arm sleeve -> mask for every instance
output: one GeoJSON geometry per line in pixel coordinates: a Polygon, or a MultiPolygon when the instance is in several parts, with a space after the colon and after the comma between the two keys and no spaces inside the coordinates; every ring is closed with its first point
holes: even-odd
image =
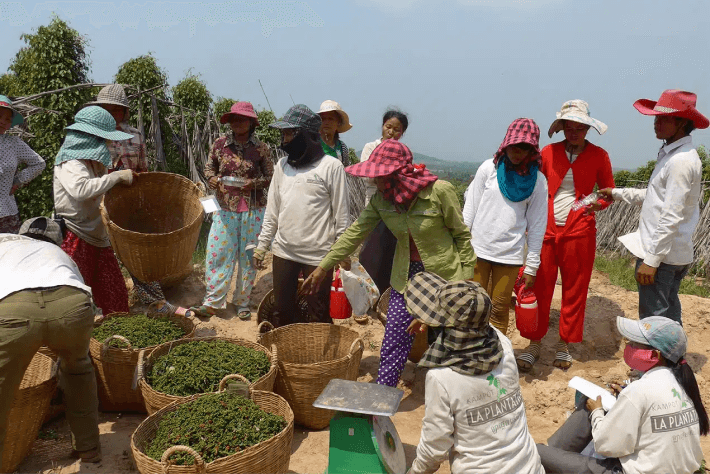
{"type": "Polygon", "coordinates": [[[22,185],[25,185],[42,173],[46,166],[45,161],[24,142],[20,139],[18,139],[16,145],[16,150],[18,162],[27,165],[23,170],[16,174],[14,181],[15,181],[22,185]]]}
{"type": "Polygon", "coordinates": [[[217,177],[219,172],[219,159],[217,151],[218,145],[221,139],[220,136],[213,144],[210,150],[208,158],[205,164],[204,173],[206,180],[208,180],[213,177],[217,177]]]}
{"type": "Polygon", "coordinates": [[[349,219],[349,193],[346,178],[346,174],[343,165],[339,164],[333,168],[332,175],[331,184],[331,197],[332,213],[334,220],[335,236],[336,240],[343,234],[348,227],[349,219]]]}
{"type": "Polygon", "coordinates": [[[472,279],[475,263],[475,256],[471,242],[471,231],[464,223],[463,217],[460,205],[454,189],[450,183],[443,182],[442,191],[439,196],[444,223],[451,233],[458,251],[462,267],[463,279],[472,279]]]}
{"type": "Polygon", "coordinates": [[[86,164],[81,160],[72,160],[63,163],[56,167],[55,172],[62,186],[73,199],[78,200],[86,200],[102,195],[125,178],[129,174],[133,172],[130,170],[124,170],[105,175],[101,177],[92,177],[86,164]]]}
{"type": "Polygon", "coordinates": [[[265,189],[269,187],[274,173],[273,156],[273,151],[266,145],[262,145],[265,147],[260,154],[262,158],[260,161],[261,176],[253,181],[253,187],[256,189],[265,189]]]}
{"type": "Polygon", "coordinates": [[[471,182],[466,191],[466,198],[464,203],[463,214],[464,224],[472,231],[472,227],[484,188],[486,177],[482,175],[485,173],[479,167],[473,181],[471,182]]]}
{"type": "Polygon", "coordinates": [[[607,457],[622,457],[632,454],[636,449],[641,421],[641,412],[623,392],[610,411],[605,415],[602,409],[594,410],[591,415],[592,434],[595,450],[600,454],[607,457]]]}
{"type": "Polygon", "coordinates": [[[666,180],[666,187],[662,210],[658,220],[658,224],[651,238],[644,263],[652,267],[657,268],[671,249],[674,237],[684,217],[684,211],[686,207],[697,204],[689,202],[693,181],[700,179],[692,163],[687,160],[680,161],[668,167],[668,176],[666,180]]]}
{"type": "Polygon", "coordinates": [[[372,202],[376,199],[373,197],[357,219],[340,237],[331,248],[330,252],[325,256],[319,265],[323,269],[328,270],[334,267],[335,265],[354,252],[357,248],[374,229],[379,224],[381,217],[372,202]]]}
{"type": "Polygon", "coordinates": [[[535,276],[540,264],[540,254],[547,225],[548,211],[548,203],[547,195],[548,191],[546,178],[539,172],[537,183],[526,210],[527,230],[527,237],[528,249],[524,273],[535,276]]]}
{"type": "Polygon", "coordinates": [[[620,201],[628,203],[628,204],[641,205],[645,199],[647,188],[640,189],[632,188],[614,188],[612,191],[612,196],[614,201],[620,201]]]}
{"type": "Polygon", "coordinates": [[[440,465],[448,456],[450,450],[454,444],[454,416],[451,410],[449,394],[439,381],[429,372],[426,377],[425,396],[425,415],[422,421],[422,427],[420,439],[416,453],[416,457],[409,472],[413,474],[431,474],[436,472],[440,465]]]}
{"type": "Polygon", "coordinates": [[[267,198],[267,204],[261,230],[258,240],[258,249],[264,251],[270,248],[273,239],[278,229],[278,222],[280,203],[280,195],[279,188],[282,175],[282,171],[281,162],[278,163],[274,170],[272,179],[267,198]]]}
{"type": "Polygon", "coordinates": [[[368,160],[371,154],[374,150],[374,147],[370,144],[372,143],[367,143],[364,147],[361,153],[360,162],[363,162],[368,160]]]}
{"type": "MultiPolygon", "coordinates": [[[[608,154],[604,152],[599,170],[597,174],[597,184],[600,189],[609,188],[614,188],[615,186],[611,163],[608,154]]],[[[606,209],[611,203],[611,202],[601,198],[596,201],[601,205],[601,210],[606,209]]]]}

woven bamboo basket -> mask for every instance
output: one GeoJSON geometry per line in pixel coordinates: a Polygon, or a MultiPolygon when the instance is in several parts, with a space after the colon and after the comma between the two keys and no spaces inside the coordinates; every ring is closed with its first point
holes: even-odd
{"type": "MultiPolygon", "coordinates": [[[[96,370],[99,401],[101,411],[125,411],[145,413],[145,406],[141,392],[134,384],[134,380],[139,354],[141,350],[149,352],[157,346],[153,346],[145,348],[136,348],[130,347],[130,341],[120,336],[112,336],[101,342],[92,337],[89,346],[91,358],[96,370]],[[107,345],[114,338],[122,340],[129,344],[129,348],[115,348],[107,345]]],[[[195,324],[186,316],[149,313],[148,317],[159,318],[167,318],[179,325],[185,331],[185,335],[182,339],[191,339],[194,334],[195,324]]],[[[112,313],[105,317],[102,322],[114,317],[131,317],[130,313],[112,313]]]]}
{"type": "Polygon", "coordinates": [[[13,472],[29,452],[38,434],[44,420],[57,385],[56,377],[54,375],[54,360],[40,353],[36,353],[25,372],[7,419],[7,429],[3,443],[3,450],[1,455],[0,472],[13,472]]]}
{"type": "MultiPolygon", "coordinates": [[[[307,428],[320,429],[327,427],[335,411],[317,408],[311,406],[332,378],[357,380],[364,344],[357,331],[341,326],[324,323],[298,323],[274,329],[259,336],[260,343],[267,346],[275,345],[278,349],[279,357],[278,365],[279,369],[276,379],[275,392],[284,397],[292,407],[296,423],[307,428]]],[[[259,326],[259,333],[264,326],[269,327],[271,323],[265,322],[259,326]]]]}
{"type": "MultiPolygon", "coordinates": [[[[420,361],[425,351],[429,348],[428,339],[428,330],[416,333],[412,347],[408,355],[408,360],[416,364],[420,361]]],[[[377,303],[378,318],[385,327],[387,323],[387,313],[389,305],[389,300],[392,289],[393,288],[389,287],[383,293],[377,303]]]]}
{"type": "Polygon", "coordinates": [[[204,215],[203,208],[199,200],[202,194],[198,187],[190,180],[177,174],[156,172],[140,173],[131,186],[116,186],[106,193],[101,204],[101,215],[116,255],[132,275],[145,282],[171,279],[183,275],[190,262],[197,243],[204,215]]]}
{"type": "Polygon", "coordinates": [[[192,448],[185,446],[174,446],[165,451],[160,462],[145,455],[145,450],[154,438],[160,422],[165,415],[176,410],[182,405],[204,395],[204,394],[195,395],[168,405],[149,417],[140,424],[131,436],[131,447],[136,467],[141,474],[191,474],[195,473],[244,474],[262,473],[267,474],[288,472],[294,428],[294,415],[288,403],[280,396],[272,392],[255,390],[250,392],[251,399],[263,410],[284,417],[287,423],[286,428],[270,439],[231,455],[206,463],[202,459],[192,448]],[[195,464],[191,466],[178,466],[169,464],[169,456],[177,451],[186,451],[195,458],[195,464]]]}
{"type": "MultiPolygon", "coordinates": [[[[275,300],[274,289],[268,291],[260,303],[257,310],[257,324],[267,321],[273,325],[273,316],[275,309],[275,300]]],[[[308,303],[305,295],[299,295],[297,298],[297,319],[305,321],[308,317],[308,303]]],[[[299,290],[303,281],[299,281],[299,290]]]]}
{"type": "MultiPolygon", "coordinates": [[[[270,369],[265,375],[249,385],[251,390],[273,391],[278,369],[278,358],[276,346],[271,346],[271,351],[257,343],[240,339],[217,337],[203,337],[169,342],[155,347],[150,353],[143,351],[139,354],[137,379],[147,412],[150,416],[171,403],[188,399],[191,396],[177,396],[160,392],[151,387],[145,377],[152,369],[154,362],[160,357],[169,353],[172,348],[187,342],[202,341],[224,341],[263,352],[270,358],[270,369]]],[[[221,380],[223,382],[231,376],[227,375],[221,380]]]]}

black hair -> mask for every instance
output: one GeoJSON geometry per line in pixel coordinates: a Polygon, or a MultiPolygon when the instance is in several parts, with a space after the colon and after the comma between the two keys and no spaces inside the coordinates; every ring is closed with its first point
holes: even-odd
{"type": "Polygon", "coordinates": [[[408,118],[406,114],[398,109],[394,108],[389,108],[383,116],[382,125],[392,118],[396,118],[401,124],[403,128],[402,133],[406,131],[408,127],[408,118]]]}
{"type": "Polygon", "coordinates": [[[254,120],[252,119],[250,128],[249,133],[250,138],[254,133],[257,128],[257,125],[256,120],[254,120]]]}
{"type": "Polygon", "coordinates": [[[55,241],[48,237],[42,234],[26,233],[21,235],[32,238],[36,240],[42,241],[56,245],[58,244],[55,241]]]}
{"type": "Polygon", "coordinates": [[[529,152],[534,152],[536,151],[535,147],[531,144],[525,142],[522,142],[518,143],[514,143],[507,146],[514,146],[525,150],[529,152]]]}
{"type": "Polygon", "coordinates": [[[689,134],[696,129],[695,124],[692,120],[688,119],[685,119],[686,123],[683,129],[686,136],[687,135],[691,135],[689,134]]]}
{"type": "Polygon", "coordinates": [[[705,408],[702,402],[699,390],[695,376],[691,367],[682,359],[683,363],[674,363],[667,360],[668,365],[676,379],[692,402],[695,409],[698,415],[698,419],[700,428],[700,435],[704,436],[708,435],[710,428],[710,422],[705,408]]]}

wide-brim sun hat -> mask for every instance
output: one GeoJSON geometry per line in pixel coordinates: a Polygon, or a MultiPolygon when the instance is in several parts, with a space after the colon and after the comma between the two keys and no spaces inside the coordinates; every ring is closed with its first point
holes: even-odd
{"type": "Polygon", "coordinates": [[[634,320],[617,316],[617,328],[621,335],[630,340],[637,343],[647,345],[659,350],[664,357],[674,363],[677,363],[685,355],[687,348],[687,337],[683,328],[678,322],[662,316],[653,316],[638,320],[634,320]]]}
{"type": "Polygon", "coordinates": [[[23,222],[18,234],[49,242],[61,246],[63,239],[60,225],[52,219],[42,216],[31,218],[23,222]]]}
{"type": "Polygon", "coordinates": [[[24,122],[23,116],[14,108],[11,100],[6,96],[0,94],[0,108],[5,108],[11,110],[12,114],[12,120],[11,125],[12,127],[20,125],[24,122]]]}
{"type": "Polygon", "coordinates": [[[315,133],[319,133],[322,122],[320,116],[316,114],[304,104],[296,104],[288,109],[285,115],[280,119],[270,124],[270,127],[281,129],[289,129],[300,128],[315,133]]]}
{"type": "Polygon", "coordinates": [[[406,145],[394,139],[388,139],[381,142],[373,151],[368,160],[348,166],[344,169],[349,174],[360,177],[373,178],[386,176],[391,174],[407,165],[412,163],[413,159],[412,153],[406,145]]]}
{"type": "Polygon", "coordinates": [[[118,141],[130,139],[133,135],[116,130],[116,122],[109,112],[98,106],[89,106],[80,110],[75,116],[75,123],[66,127],[67,130],[79,131],[102,138],[110,140],[118,141]]]}
{"type": "Polygon", "coordinates": [[[566,120],[584,124],[593,128],[601,135],[605,133],[608,128],[607,125],[600,121],[591,117],[588,104],[582,100],[577,99],[565,102],[562,106],[560,111],[556,113],[556,119],[551,125],[548,131],[548,136],[551,138],[553,134],[563,129],[564,121],[566,120]]]}
{"type": "Polygon", "coordinates": [[[694,123],[695,128],[702,129],[708,128],[710,121],[696,109],[697,95],[691,92],[676,90],[665,90],[657,102],[649,99],[639,99],[633,105],[639,112],[645,115],[661,115],[672,116],[689,119],[694,123]]]}
{"type": "Polygon", "coordinates": [[[112,163],[112,159],[106,143],[105,139],[79,131],[69,130],[61,147],[55,159],[55,166],[59,165],[67,161],[76,160],[89,160],[96,161],[102,164],[107,168],[111,167],[112,163]]]}
{"type": "Polygon", "coordinates": [[[321,104],[320,109],[318,113],[319,115],[324,113],[333,111],[337,112],[341,119],[340,123],[337,129],[337,133],[343,133],[348,131],[353,127],[349,120],[349,116],[342,108],[338,102],[331,100],[326,100],[321,104]]]}
{"type": "Polygon", "coordinates": [[[254,120],[257,126],[259,126],[258,116],[255,111],[253,105],[249,102],[236,102],[231,106],[230,111],[222,115],[220,119],[220,123],[224,124],[229,121],[230,116],[240,116],[249,118],[254,120]]]}
{"type": "Polygon", "coordinates": [[[96,100],[85,104],[86,106],[106,104],[107,105],[118,105],[129,109],[129,103],[123,86],[119,84],[111,84],[102,88],[98,94],[96,100]]]}
{"type": "Polygon", "coordinates": [[[533,119],[525,118],[518,118],[511,123],[508,128],[504,139],[499,148],[494,156],[496,158],[504,153],[506,148],[511,145],[528,144],[534,148],[536,156],[540,154],[539,143],[540,133],[540,129],[533,119]]]}

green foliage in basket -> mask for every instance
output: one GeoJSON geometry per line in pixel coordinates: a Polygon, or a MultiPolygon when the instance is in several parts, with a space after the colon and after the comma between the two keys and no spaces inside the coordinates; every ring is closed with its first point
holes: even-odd
{"type": "Polygon", "coordinates": [[[147,379],[153,389],[160,392],[177,396],[187,396],[202,393],[217,391],[221,380],[228,374],[238,374],[243,376],[253,383],[267,373],[270,368],[270,360],[264,352],[225,341],[216,341],[195,341],[182,344],[171,349],[169,353],[160,357],[154,362],[147,379]]]}
{"type": "MultiPolygon", "coordinates": [[[[146,455],[159,461],[165,450],[175,445],[186,445],[198,452],[207,464],[219,458],[235,454],[246,448],[267,440],[281,432],[287,425],[285,418],[264,411],[252,401],[243,397],[223,392],[219,394],[208,394],[182,405],[176,410],[165,415],[160,422],[155,437],[145,450],[146,455]]],[[[183,452],[179,452],[170,457],[179,465],[192,465],[194,461],[193,457],[183,452]]]]}
{"type": "MultiPolygon", "coordinates": [[[[119,335],[125,337],[131,344],[132,348],[141,348],[153,346],[185,337],[185,330],[167,318],[149,318],[144,314],[122,317],[113,317],[105,321],[93,331],[92,337],[101,342],[113,335],[119,335]]],[[[110,347],[124,348],[128,346],[122,341],[114,338],[109,343],[110,347]]]]}

